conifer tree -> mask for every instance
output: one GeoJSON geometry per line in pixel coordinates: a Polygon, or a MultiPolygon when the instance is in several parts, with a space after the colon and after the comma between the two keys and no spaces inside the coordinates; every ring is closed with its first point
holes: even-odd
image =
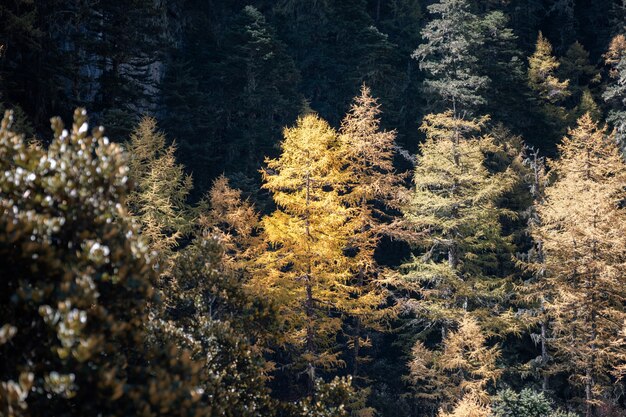
{"type": "Polygon", "coordinates": [[[521,53],[517,45],[518,38],[509,25],[509,17],[501,11],[495,10],[481,17],[477,23],[484,44],[478,51],[480,72],[491,79],[488,90],[487,88],[484,93],[486,104],[485,108],[494,120],[505,124],[511,128],[525,124],[525,101],[520,93],[524,89],[525,81],[525,70],[521,53]]]}
{"type": "Polygon", "coordinates": [[[257,232],[260,226],[259,215],[250,201],[242,198],[241,191],[231,187],[227,178],[223,175],[215,179],[206,200],[201,203],[198,210],[199,224],[206,235],[217,236],[224,250],[224,261],[232,271],[242,272],[248,268],[256,253],[261,250],[257,232]]]}
{"type": "Polygon", "coordinates": [[[391,310],[380,307],[385,303],[387,292],[381,285],[380,275],[383,271],[374,258],[374,252],[378,246],[386,228],[393,227],[389,223],[393,220],[385,209],[396,206],[401,192],[401,177],[394,172],[393,161],[395,142],[395,132],[382,131],[380,127],[380,106],[372,96],[369,88],[363,85],[359,96],[355,98],[350,110],[342,122],[340,133],[341,156],[345,165],[343,169],[346,180],[342,200],[349,209],[349,223],[347,227],[351,230],[348,242],[348,250],[355,253],[350,262],[353,276],[350,283],[354,293],[352,310],[355,322],[354,326],[353,347],[354,353],[352,375],[358,375],[359,347],[368,341],[361,336],[361,325],[378,328],[380,321],[391,314],[391,310]]]}
{"type": "Polygon", "coordinates": [[[437,417],[488,417],[492,415],[490,405],[482,401],[474,395],[467,394],[456,404],[451,412],[445,412],[444,410],[440,410],[437,417]]]}
{"type": "Polygon", "coordinates": [[[474,110],[476,106],[485,102],[482,92],[489,82],[487,77],[477,72],[477,49],[482,45],[482,41],[477,24],[477,16],[471,12],[469,0],[442,0],[427,7],[430,13],[439,16],[426,24],[422,32],[422,36],[425,42],[416,49],[412,56],[420,61],[420,68],[428,74],[424,84],[425,91],[436,96],[433,104],[437,111],[452,108],[455,116],[474,110]]]}
{"type": "Polygon", "coordinates": [[[557,78],[557,71],[560,66],[559,62],[552,54],[552,46],[540,31],[534,53],[529,57],[528,80],[531,96],[529,103],[529,111],[531,104],[535,106],[537,111],[535,123],[539,122],[543,127],[541,135],[544,142],[547,136],[551,142],[555,144],[564,133],[567,123],[568,113],[565,107],[566,99],[571,95],[569,91],[569,80],[561,81],[557,78]]]}
{"type": "Polygon", "coordinates": [[[608,86],[603,95],[603,99],[610,104],[612,108],[609,113],[608,120],[615,128],[617,132],[617,139],[621,142],[621,146],[626,150],[626,110],[623,109],[626,107],[626,36],[622,35],[618,35],[612,40],[608,51],[605,55],[606,64],[610,67],[609,75],[613,82],[608,86]]]}
{"type": "Polygon", "coordinates": [[[336,132],[323,120],[314,114],[300,117],[294,127],[285,129],[281,157],[267,160],[267,167],[263,172],[264,188],[270,191],[278,209],[261,220],[267,249],[258,259],[259,268],[251,282],[251,288],[277,304],[283,328],[280,343],[299,350],[300,356],[296,362],[305,368],[309,393],[313,390],[317,368],[332,369],[342,364],[335,347],[334,340],[342,325],[339,315],[329,313],[345,310],[350,302],[351,287],[346,285],[349,278],[347,258],[343,254],[349,234],[345,226],[348,212],[341,204],[338,187],[344,180],[341,175],[341,160],[337,156],[338,137],[336,132]]]}
{"type": "Polygon", "coordinates": [[[227,166],[244,172],[249,175],[256,172],[261,164],[263,155],[275,155],[281,127],[295,120],[300,103],[300,97],[297,91],[300,76],[291,58],[287,53],[285,45],[277,38],[271,25],[257,8],[247,5],[236,17],[225,37],[223,51],[225,58],[215,66],[220,76],[215,87],[219,90],[222,101],[219,105],[228,108],[220,122],[226,139],[215,146],[226,146],[225,153],[227,166]]]}
{"type": "Polygon", "coordinates": [[[600,107],[594,98],[593,94],[589,88],[584,88],[580,96],[580,100],[576,107],[570,112],[568,119],[571,119],[570,125],[575,125],[575,123],[579,118],[588,113],[594,121],[599,121],[602,117],[602,111],[600,107]]]}
{"type": "Polygon", "coordinates": [[[574,98],[579,99],[581,95],[584,91],[600,81],[600,74],[598,69],[590,63],[590,57],[588,52],[581,43],[575,41],[568,49],[565,55],[559,61],[558,74],[561,79],[569,80],[568,86],[574,98]]]}
{"type": "MultiPolygon", "coordinates": [[[[499,377],[502,371],[497,368],[496,362],[500,354],[499,346],[487,347],[487,339],[484,331],[470,314],[466,314],[459,322],[458,330],[449,332],[443,340],[441,349],[434,351],[426,347],[423,342],[417,341],[412,350],[412,356],[409,366],[410,373],[408,379],[414,386],[418,397],[433,401],[440,405],[443,412],[456,408],[473,404],[485,405],[489,403],[489,396],[486,389],[490,382],[495,382],[499,377]]],[[[453,412],[451,415],[460,415],[453,412]]]]}
{"type": "Polygon", "coordinates": [[[537,41],[535,51],[529,59],[528,79],[530,87],[537,92],[542,99],[554,104],[555,103],[570,95],[568,90],[569,80],[561,81],[556,77],[556,72],[560,65],[556,58],[552,54],[552,46],[540,31],[537,41]]]}
{"type": "Polygon", "coordinates": [[[407,263],[401,266],[401,282],[419,293],[421,298],[415,305],[416,312],[444,329],[460,320],[467,311],[473,311],[487,332],[504,332],[511,315],[504,312],[500,303],[505,280],[497,275],[497,251],[509,245],[501,230],[500,218],[508,212],[498,206],[498,199],[513,186],[514,180],[509,170],[492,173],[485,167],[486,151],[495,151],[497,147],[489,135],[473,136],[484,127],[487,118],[466,120],[456,118],[450,111],[441,114],[427,115],[421,128],[426,133],[426,141],[421,145],[414,174],[414,188],[403,211],[408,225],[417,233],[417,237],[409,241],[418,251],[407,263]]]}
{"type": "Polygon", "coordinates": [[[550,163],[557,180],[545,189],[545,200],[537,209],[542,222],[534,231],[533,236],[542,243],[545,255],[546,281],[555,294],[546,301],[546,309],[552,318],[553,340],[563,370],[568,372],[572,384],[583,388],[587,417],[592,416],[596,407],[602,403],[602,395],[610,385],[610,374],[626,360],[623,345],[622,325],[626,317],[623,307],[626,296],[624,289],[624,267],[626,260],[626,213],[623,207],[626,166],[613,137],[607,135],[606,128],[599,128],[588,114],[579,119],[577,127],[569,131],[559,148],[560,158],[550,163]]]}
{"type": "Polygon", "coordinates": [[[131,135],[128,145],[129,159],[129,179],[135,183],[135,190],[130,193],[127,202],[130,212],[138,219],[142,234],[149,243],[151,249],[158,253],[161,272],[167,271],[173,261],[174,250],[183,236],[190,229],[189,209],[186,204],[186,199],[192,187],[191,177],[185,174],[183,166],[175,162],[176,144],[167,145],[165,134],[157,130],[156,119],[144,117],[131,135]]]}

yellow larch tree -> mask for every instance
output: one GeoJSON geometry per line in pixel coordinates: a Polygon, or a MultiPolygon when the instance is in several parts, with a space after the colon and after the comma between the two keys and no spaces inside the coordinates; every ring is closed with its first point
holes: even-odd
{"type": "Polygon", "coordinates": [[[184,172],[184,167],[176,162],[176,147],[174,143],[168,145],[166,136],[158,130],[156,120],[150,117],[144,117],[131,135],[127,147],[129,155],[129,178],[135,187],[126,200],[130,213],[139,221],[142,235],[147,239],[151,249],[157,254],[160,272],[166,272],[171,266],[179,240],[191,228],[190,211],[186,203],[186,199],[192,187],[192,178],[184,172]]]}
{"type": "Polygon", "coordinates": [[[268,159],[266,169],[262,171],[265,189],[270,191],[277,206],[276,211],[262,219],[263,237],[268,249],[257,258],[258,267],[250,284],[252,289],[269,298],[278,306],[283,328],[281,343],[299,351],[298,365],[303,366],[308,378],[309,393],[313,390],[317,368],[330,369],[343,365],[335,349],[335,338],[342,326],[341,315],[329,313],[344,311],[348,306],[351,289],[347,284],[350,276],[347,258],[343,253],[349,234],[346,226],[348,211],[341,203],[338,187],[344,181],[337,149],[339,145],[337,132],[318,116],[311,114],[299,118],[295,126],[284,130],[284,139],[281,145],[282,153],[278,159],[268,159]]]}
{"type": "Polygon", "coordinates": [[[240,190],[231,187],[227,176],[221,175],[214,180],[208,194],[198,207],[198,222],[203,234],[212,236],[218,239],[224,251],[224,263],[232,272],[241,273],[245,270],[250,268],[250,264],[262,246],[257,232],[260,227],[260,216],[251,202],[243,198],[240,190]]]}
{"type": "Polygon", "coordinates": [[[362,326],[381,330],[381,324],[395,315],[395,308],[384,308],[389,293],[382,284],[385,271],[375,260],[374,253],[382,238],[395,224],[394,218],[390,216],[387,209],[396,207],[401,199],[402,188],[402,177],[395,172],[393,164],[395,144],[395,131],[383,131],[380,126],[380,106],[368,87],[363,85],[359,95],[355,98],[349,111],[342,122],[340,132],[340,149],[346,181],[343,185],[341,198],[344,204],[349,210],[349,235],[347,251],[350,255],[351,289],[354,295],[351,301],[350,309],[354,322],[351,340],[353,352],[353,362],[352,375],[356,378],[358,371],[360,348],[369,345],[369,340],[362,336],[362,326]]]}
{"type": "Polygon", "coordinates": [[[540,31],[537,41],[535,51],[529,59],[528,80],[530,87],[538,93],[541,98],[551,103],[555,103],[560,100],[569,96],[569,80],[561,81],[557,78],[555,74],[560,65],[559,61],[552,55],[553,47],[540,31]]]}
{"type": "Polygon", "coordinates": [[[609,375],[626,362],[626,352],[622,330],[625,318],[624,305],[626,298],[626,211],[623,205],[626,195],[626,167],[614,138],[605,128],[600,128],[588,114],[580,118],[576,129],[571,129],[559,147],[560,158],[549,164],[557,179],[545,189],[545,199],[537,208],[542,223],[533,230],[533,237],[542,243],[545,256],[546,280],[549,288],[553,288],[554,294],[546,300],[546,308],[552,319],[552,342],[563,371],[568,373],[573,384],[583,389],[587,417],[591,416],[611,383],[609,375]]]}
{"type": "Polygon", "coordinates": [[[438,417],[488,417],[492,416],[492,410],[490,405],[482,401],[473,394],[466,394],[454,407],[454,408],[450,413],[443,410],[439,410],[438,417]]]}
{"type": "Polygon", "coordinates": [[[483,408],[489,404],[488,385],[497,381],[501,374],[496,362],[501,353],[498,346],[488,347],[486,333],[469,313],[461,319],[458,330],[449,332],[443,341],[441,350],[432,350],[425,346],[423,342],[417,341],[412,350],[412,356],[408,365],[410,372],[407,379],[414,387],[417,397],[430,400],[433,407],[440,406],[440,415],[460,415],[454,411],[450,414],[445,414],[453,410],[458,410],[462,405],[467,406],[474,405],[479,408],[483,408]]]}
{"type": "Polygon", "coordinates": [[[511,312],[502,302],[508,280],[498,275],[498,252],[506,249],[511,244],[501,231],[500,218],[510,212],[497,206],[499,198],[514,186],[515,177],[509,168],[499,172],[491,172],[486,165],[486,151],[497,152],[498,147],[490,135],[476,135],[485,125],[487,118],[468,120],[455,117],[449,112],[427,115],[421,128],[426,133],[426,141],[421,144],[414,175],[414,188],[403,210],[405,220],[415,233],[416,237],[408,240],[417,251],[408,262],[401,266],[401,275],[399,284],[419,294],[419,298],[408,301],[418,316],[424,318],[429,324],[427,328],[441,328],[444,337],[446,327],[456,324],[469,310],[491,334],[509,331],[514,321],[511,312]]]}

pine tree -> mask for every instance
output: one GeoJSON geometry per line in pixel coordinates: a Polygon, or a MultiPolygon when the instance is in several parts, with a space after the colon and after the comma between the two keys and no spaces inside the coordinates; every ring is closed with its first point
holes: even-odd
{"type": "Polygon", "coordinates": [[[497,10],[486,14],[477,22],[484,44],[478,51],[480,72],[485,75],[491,80],[489,88],[485,90],[486,110],[497,121],[505,124],[511,128],[524,125],[526,117],[525,98],[523,94],[525,83],[525,72],[522,55],[517,46],[518,38],[509,26],[509,17],[501,11],[497,10]]]}
{"type": "Polygon", "coordinates": [[[600,74],[598,69],[590,63],[589,53],[580,42],[574,42],[568,49],[565,55],[559,61],[560,66],[558,68],[559,78],[569,80],[569,88],[574,98],[579,99],[584,91],[600,81],[600,74]]]}
{"type": "Polygon", "coordinates": [[[333,342],[342,325],[342,319],[331,311],[340,312],[348,307],[352,288],[346,285],[349,278],[347,259],[343,252],[349,235],[345,226],[348,212],[341,204],[338,187],[344,180],[340,174],[341,160],[337,156],[338,137],[336,132],[323,120],[314,114],[298,118],[295,127],[285,129],[281,157],[267,160],[267,167],[263,172],[264,188],[270,191],[278,209],[261,220],[267,249],[258,259],[259,268],[251,282],[251,288],[278,304],[283,327],[281,343],[299,350],[301,356],[295,361],[304,366],[308,379],[308,391],[312,392],[317,368],[332,369],[342,364],[333,342]]]}
{"type": "Polygon", "coordinates": [[[489,403],[489,396],[486,391],[488,384],[495,381],[500,377],[501,371],[497,367],[496,362],[500,354],[499,346],[486,347],[487,338],[475,319],[467,314],[460,320],[458,330],[449,332],[442,342],[442,349],[435,351],[430,350],[420,341],[416,342],[412,351],[412,358],[409,364],[410,373],[408,379],[414,385],[418,397],[436,401],[441,407],[441,411],[445,413],[460,403],[456,408],[462,404],[479,404],[484,405],[489,403]]]}
{"type": "Polygon", "coordinates": [[[603,99],[610,104],[612,108],[609,113],[608,120],[615,128],[617,132],[617,138],[621,143],[622,147],[626,148],[626,110],[623,109],[626,105],[626,36],[622,35],[618,35],[612,40],[608,51],[605,55],[606,64],[610,67],[609,77],[614,80],[612,84],[608,86],[603,95],[603,99]]]}
{"type": "Polygon", "coordinates": [[[426,92],[436,95],[433,104],[437,111],[452,108],[455,116],[474,110],[476,106],[485,103],[483,92],[489,80],[486,76],[477,73],[477,50],[482,44],[482,40],[476,24],[478,19],[470,10],[470,4],[468,0],[442,0],[428,7],[429,13],[439,16],[427,23],[422,32],[422,36],[425,41],[413,52],[413,58],[420,60],[420,69],[427,73],[427,77],[423,84],[426,92]]]}
{"type": "Polygon", "coordinates": [[[354,335],[352,341],[354,353],[352,374],[355,378],[358,373],[359,351],[369,341],[361,337],[361,326],[378,328],[381,321],[392,314],[391,310],[380,307],[386,302],[387,291],[381,286],[382,267],[375,261],[374,254],[386,229],[393,226],[389,224],[393,220],[384,209],[396,206],[401,192],[401,177],[395,173],[393,163],[395,140],[395,132],[382,131],[380,127],[380,106],[372,96],[369,88],[363,85],[359,96],[355,98],[350,110],[343,120],[340,132],[341,154],[345,165],[344,171],[347,181],[342,185],[345,189],[342,200],[349,209],[349,223],[347,227],[351,229],[347,250],[355,255],[350,259],[352,276],[351,283],[353,294],[354,335]]]}
{"type": "Polygon", "coordinates": [[[537,92],[540,97],[550,103],[555,103],[565,98],[570,94],[568,90],[569,80],[561,81],[556,77],[556,72],[560,65],[556,58],[552,54],[552,46],[540,31],[537,41],[535,51],[529,59],[528,79],[530,87],[537,92]]]}
{"type": "Polygon", "coordinates": [[[220,120],[224,134],[226,164],[230,169],[242,171],[249,175],[256,172],[261,164],[263,155],[275,155],[281,127],[295,120],[301,99],[297,91],[300,76],[291,58],[287,53],[285,45],[277,38],[272,27],[259,10],[252,6],[246,6],[235,19],[225,37],[223,49],[224,59],[215,66],[219,76],[217,87],[221,97],[220,107],[225,107],[224,117],[220,120]]]}
{"type": "Polygon", "coordinates": [[[533,237],[542,243],[545,255],[546,279],[549,288],[553,288],[554,295],[546,300],[546,309],[552,318],[553,342],[564,370],[569,373],[572,384],[583,387],[587,417],[592,416],[597,405],[602,402],[602,394],[610,385],[610,373],[626,359],[623,349],[622,324],[626,318],[623,308],[626,293],[624,289],[624,267],[626,260],[626,215],[620,203],[624,198],[624,190],[626,167],[613,138],[597,125],[588,114],[579,119],[577,128],[571,130],[560,146],[560,159],[552,162],[551,167],[557,179],[545,190],[545,200],[537,209],[543,223],[534,230],[533,237]]]}
{"type": "Polygon", "coordinates": [[[417,313],[426,317],[431,324],[436,323],[443,329],[461,319],[467,311],[472,311],[488,332],[504,332],[511,315],[502,310],[501,302],[505,280],[497,276],[497,251],[509,245],[501,230],[500,218],[508,212],[498,206],[498,199],[513,186],[514,180],[509,170],[493,173],[487,170],[485,153],[497,149],[490,135],[472,136],[484,127],[487,118],[469,120],[457,119],[449,112],[426,116],[421,128],[426,134],[427,139],[421,146],[414,174],[415,187],[403,211],[405,219],[418,236],[408,242],[419,250],[401,269],[401,282],[420,294],[420,300],[415,304],[417,313]]]}

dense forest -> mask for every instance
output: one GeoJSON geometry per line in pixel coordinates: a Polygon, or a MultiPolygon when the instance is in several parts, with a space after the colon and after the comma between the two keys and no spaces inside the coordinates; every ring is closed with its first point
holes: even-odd
{"type": "Polygon", "coordinates": [[[626,0],[0,0],[0,251],[0,417],[71,416],[376,417],[626,417],[626,0]]]}

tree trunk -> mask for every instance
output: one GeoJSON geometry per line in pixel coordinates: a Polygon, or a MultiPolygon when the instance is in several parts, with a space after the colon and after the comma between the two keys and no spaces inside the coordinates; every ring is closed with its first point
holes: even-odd
{"type": "MultiPolygon", "coordinates": [[[[313,322],[314,322],[314,304],[313,293],[312,276],[311,278],[312,270],[310,259],[308,259],[307,272],[305,278],[306,285],[305,288],[306,292],[305,311],[307,319],[306,348],[307,353],[313,356],[315,351],[315,330],[313,322]]],[[[309,209],[310,201],[310,187],[311,183],[310,179],[310,175],[307,171],[306,182],[306,201],[305,224],[305,231],[307,236],[307,240],[311,238],[310,233],[309,209]]],[[[315,368],[315,364],[310,361],[307,365],[308,385],[308,395],[314,395],[315,368]]]]}

